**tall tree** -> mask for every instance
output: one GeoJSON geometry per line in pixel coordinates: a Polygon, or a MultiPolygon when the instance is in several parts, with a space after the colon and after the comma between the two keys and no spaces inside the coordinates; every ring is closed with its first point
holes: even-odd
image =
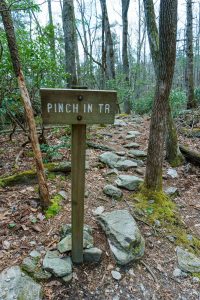
{"type": "Polygon", "coordinates": [[[74,5],[73,0],[63,0],[62,18],[63,24],[64,37],[65,45],[65,62],[66,72],[70,74],[70,76],[67,81],[69,87],[77,84],[77,80],[76,61],[76,48],[77,50],[76,44],[77,40],[76,35],[76,29],[75,20],[74,5]]]}
{"type": "Polygon", "coordinates": [[[102,65],[104,66],[105,74],[107,79],[114,79],[115,77],[115,62],[114,51],[113,40],[108,17],[106,2],[106,0],[100,0],[101,7],[102,13],[102,65]]]}
{"type": "MultiPolygon", "coordinates": [[[[122,9],[122,22],[123,26],[122,41],[122,55],[123,71],[125,78],[125,80],[128,84],[129,86],[129,72],[130,72],[129,68],[128,49],[128,12],[130,1],[131,0],[123,0],[121,1],[122,9]]],[[[124,101],[124,111],[126,114],[130,114],[131,112],[131,103],[129,95],[127,95],[124,101]]]]}
{"type": "MultiPolygon", "coordinates": [[[[161,0],[160,3],[159,30],[158,53],[156,49],[158,63],[156,63],[156,87],[151,120],[149,142],[148,149],[147,162],[144,186],[149,190],[154,191],[162,191],[162,170],[164,146],[165,135],[167,114],[169,106],[169,97],[172,84],[176,53],[176,42],[177,20],[177,0],[161,0]]],[[[152,13],[153,13],[151,0],[144,0],[144,4],[147,4],[152,13]]],[[[151,25],[155,22],[155,18],[147,20],[151,25]]],[[[157,33],[153,32],[154,36],[157,33]]],[[[152,35],[150,37],[151,40],[152,35]]]]}
{"type": "Polygon", "coordinates": [[[49,205],[49,194],[42,159],[38,138],[36,130],[36,126],[33,112],[29,95],[26,85],[20,62],[19,54],[15,35],[14,28],[11,15],[9,8],[4,0],[0,0],[0,11],[2,18],[6,34],[9,49],[15,74],[17,78],[19,88],[21,93],[21,97],[23,101],[26,114],[27,121],[29,126],[29,133],[32,147],[34,154],[38,178],[41,201],[43,208],[47,208],[49,205]]]}
{"type": "Polygon", "coordinates": [[[186,74],[186,80],[187,100],[187,107],[188,109],[195,108],[197,107],[197,103],[195,99],[194,90],[194,86],[193,65],[194,61],[193,48],[193,19],[192,4],[192,0],[187,0],[187,16],[186,35],[186,55],[187,59],[186,74]]]}
{"type": "Polygon", "coordinates": [[[52,12],[51,0],[48,0],[48,10],[49,18],[50,34],[50,49],[52,57],[52,58],[55,62],[56,59],[55,38],[54,26],[52,12]]]}
{"type": "MultiPolygon", "coordinates": [[[[159,46],[159,34],[156,22],[156,19],[154,7],[153,0],[143,0],[148,35],[151,54],[155,72],[155,74],[158,81],[159,71],[159,61],[160,53],[159,46]]],[[[166,159],[173,165],[179,165],[183,160],[182,154],[181,153],[179,149],[177,134],[175,125],[173,119],[170,104],[169,99],[166,99],[167,104],[166,135],[166,159]]]]}

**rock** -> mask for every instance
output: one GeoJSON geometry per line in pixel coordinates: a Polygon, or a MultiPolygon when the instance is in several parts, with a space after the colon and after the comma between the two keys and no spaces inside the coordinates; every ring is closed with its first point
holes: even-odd
{"type": "Polygon", "coordinates": [[[133,143],[135,142],[124,145],[125,148],[136,148],[134,149],[139,148],[140,145],[137,143],[133,143]]]}
{"type": "Polygon", "coordinates": [[[138,131],[130,131],[126,134],[131,135],[133,135],[138,136],[142,134],[138,131]]]}
{"type": "Polygon", "coordinates": [[[118,186],[126,189],[129,190],[133,191],[138,189],[139,185],[143,182],[143,179],[140,178],[135,176],[129,175],[119,175],[118,179],[115,181],[117,185],[118,186]]]}
{"type": "Polygon", "coordinates": [[[4,240],[2,244],[3,246],[4,251],[5,250],[9,250],[11,246],[11,243],[9,241],[5,240],[4,240]]]}
{"type": "Polygon", "coordinates": [[[199,258],[192,253],[189,252],[179,247],[177,247],[176,251],[177,253],[178,263],[181,270],[186,272],[195,273],[199,273],[200,271],[200,258],[199,258]]]}
{"type": "Polygon", "coordinates": [[[117,169],[112,169],[110,170],[105,174],[109,176],[110,175],[118,175],[119,173],[117,169]]]}
{"type": "Polygon", "coordinates": [[[37,283],[23,272],[21,270],[19,266],[13,266],[13,267],[5,269],[0,275],[0,299],[7,300],[15,299],[26,300],[42,300],[42,289],[41,285],[37,283]]]}
{"type": "Polygon", "coordinates": [[[124,151],[116,151],[115,153],[119,156],[125,156],[126,152],[124,151]]]}
{"type": "MultiPolygon", "coordinates": [[[[71,224],[64,224],[66,225],[62,225],[60,233],[61,237],[62,238],[66,237],[70,232],[71,234],[71,224]]],[[[92,234],[92,227],[86,224],[84,224],[84,231],[90,234],[92,234]]]]}
{"type": "Polygon", "coordinates": [[[123,195],[122,191],[118,188],[112,185],[107,185],[103,188],[103,192],[107,195],[113,198],[114,199],[119,200],[123,195]]]}
{"type": "Polygon", "coordinates": [[[110,167],[110,168],[114,168],[116,163],[117,163],[118,160],[120,160],[120,157],[114,153],[112,152],[106,152],[104,153],[99,156],[99,160],[110,167]]]}
{"type": "Polygon", "coordinates": [[[179,268],[175,268],[173,272],[173,276],[176,277],[182,277],[183,278],[188,276],[188,274],[184,272],[180,269],[179,268]]]}
{"type": "Polygon", "coordinates": [[[94,215],[96,216],[102,214],[104,212],[105,208],[104,206],[100,206],[96,208],[93,212],[94,215]]]}
{"type": "Polygon", "coordinates": [[[133,159],[130,159],[134,162],[138,164],[137,165],[140,167],[143,167],[144,165],[144,161],[138,159],[134,159],[134,158],[134,155],[128,154],[129,157],[133,158],[133,159]]]}
{"type": "Polygon", "coordinates": [[[40,260],[41,256],[41,255],[38,251],[34,250],[30,252],[29,255],[29,256],[37,262],[40,260]]]}
{"type": "Polygon", "coordinates": [[[147,155],[148,154],[144,151],[140,150],[130,150],[129,153],[130,154],[134,156],[135,157],[145,158],[147,155]]]}
{"type": "Polygon", "coordinates": [[[172,178],[177,178],[178,176],[178,174],[176,170],[171,168],[170,167],[167,171],[167,175],[168,175],[172,178]]]}
{"type": "Polygon", "coordinates": [[[93,247],[95,248],[85,249],[83,252],[83,258],[85,262],[93,262],[98,263],[100,261],[102,253],[102,249],[101,251],[99,248],[93,247]]]}
{"type": "Polygon", "coordinates": [[[121,171],[127,171],[132,168],[136,168],[137,167],[137,163],[130,160],[120,160],[115,164],[115,168],[116,168],[121,171]]]}
{"type": "Polygon", "coordinates": [[[72,280],[73,276],[73,273],[70,273],[69,275],[62,277],[62,280],[65,282],[63,283],[68,283],[72,280]]]}
{"type": "MultiPolygon", "coordinates": [[[[32,277],[37,280],[45,280],[51,278],[51,273],[48,272],[42,269],[38,264],[38,257],[37,259],[34,257],[28,257],[24,259],[21,266],[22,270],[26,272],[32,276],[30,277],[32,277]]],[[[29,256],[31,254],[30,252],[29,256]]]]}
{"type": "Polygon", "coordinates": [[[101,150],[104,151],[114,151],[115,149],[111,147],[106,145],[98,144],[88,141],[87,144],[88,147],[101,150]]]}
{"type": "Polygon", "coordinates": [[[67,200],[68,198],[68,193],[67,195],[66,191],[62,190],[58,193],[63,199],[67,200]]]}
{"type": "MultiPolygon", "coordinates": [[[[60,253],[64,253],[70,251],[71,251],[72,247],[72,238],[71,231],[70,233],[58,243],[57,248],[58,249],[60,253]]],[[[83,233],[83,248],[92,248],[94,244],[93,238],[88,232],[84,230],[83,233]]]]}
{"type": "Polygon", "coordinates": [[[200,282],[200,278],[196,277],[193,277],[192,280],[193,283],[199,283],[200,282]]]}
{"type": "Polygon", "coordinates": [[[115,270],[111,271],[112,277],[116,280],[120,280],[122,278],[121,274],[117,271],[113,271],[115,270]]]}
{"type": "Polygon", "coordinates": [[[169,187],[164,190],[164,191],[167,195],[171,197],[175,197],[179,196],[179,192],[177,188],[175,187],[169,187]]]}
{"type": "Polygon", "coordinates": [[[44,258],[43,265],[43,266],[45,270],[50,272],[56,276],[57,277],[62,277],[67,276],[72,273],[72,264],[71,259],[70,257],[60,258],[59,253],[58,251],[47,251],[47,252],[44,258]]]}
{"type": "Polygon", "coordinates": [[[134,135],[128,135],[124,138],[127,140],[131,140],[135,141],[136,136],[134,135]]]}
{"type": "Polygon", "coordinates": [[[101,214],[96,218],[107,235],[110,248],[118,264],[125,265],[132,261],[135,261],[143,256],[144,252],[145,245],[144,244],[144,240],[134,219],[130,213],[126,210],[117,210],[110,212],[101,214]]]}
{"type": "Polygon", "coordinates": [[[114,123],[114,126],[119,126],[120,127],[127,126],[127,123],[122,120],[116,119],[114,123]]]}

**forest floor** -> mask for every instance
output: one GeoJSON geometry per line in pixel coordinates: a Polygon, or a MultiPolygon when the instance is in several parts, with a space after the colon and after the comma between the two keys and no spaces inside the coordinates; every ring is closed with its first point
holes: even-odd
{"type": "MultiPolygon", "coordinates": [[[[185,277],[173,277],[173,271],[177,267],[176,244],[170,241],[164,236],[156,232],[153,227],[138,221],[136,221],[145,239],[145,254],[142,260],[124,267],[117,266],[110,252],[106,237],[100,226],[96,222],[93,212],[98,206],[104,206],[106,211],[121,209],[134,210],[133,192],[123,190],[123,198],[119,201],[113,201],[103,193],[103,187],[109,183],[114,183],[116,178],[105,176],[109,168],[99,163],[99,155],[105,151],[88,148],[86,154],[86,158],[89,163],[89,168],[86,172],[86,186],[87,196],[85,200],[85,224],[92,225],[95,246],[103,250],[102,261],[97,265],[84,264],[80,266],[73,266],[73,279],[69,284],[65,285],[55,278],[43,283],[44,291],[44,300],[109,299],[115,300],[136,299],[164,299],[191,300],[200,299],[200,283],[194,281],[192,274],[185,277]],[[117,281],[111,275],[111,270],[118,270],[122,276],[121,280],[117,281]]],[[[14,265],[20,265],[23,259],[28,255],[31,250],[38,249],[44,255],[48,249],[54,249],[60,238],[59,233],[62,225],[70,223],[71,205],[70,201],[71,193],[70,175],[66,176],[59,175],[48,180],[50,192],[52,196],[63,190],[67,192],[67,199],[62,201],[62,209],[54,218],[45,219],[38,201],[37,183],[20,184],[0,189],[0,271],[14,265]]],[[[164,161],[163,177],[164,187],[174,186],[178,188],[179,196],[173,199],[177,206],[180,214],[190,234],[200,238],[200,187],[199,183],[200,175],[199,168],[188,163],[176,168],[178,178],[172,178],[166,173],[170,166],[164,161]]],[[[136,139],[140,150],[147,150],[150,118],[148,116],[140,117],[131,116],[131,117],[122,116],[119,118],[128,124],[122,127],[111,125],[104,127],[93,126],[88,129],[87,138],[91,141],[103,145],[107,145],[119,151],[128,151],[123,145],[128,143],[126,136],[128,131],[136,130],[141,133],[136,139]]],[[[30,169],[33,165],[33,159],[31,155],[31,148],[28,144],[18,162],[18,169],[16,169],[15,160],[20,150],[20,146],[26,139],[23,133],[15,133],[11,143],[8,134],[0,134],[0,176],[30,169]]],[[[45,135],[49,145],[59,145],[63,137],[69,132],[65,128],[45,130],[45,135]]],[[[187,137],[180,134],[180,143],[200,151],[200,138],[187,137]]],[[[56,158],[62,162],[70,159],[70,147],[55,150],[61,155],[56,158]]],[[[118,172],[122,174],[131,174],[142,177],[133,170],[126,172],[118,172]]],[[[145,172],[145,166],[140,169],[140,173],[145,172]]]]}

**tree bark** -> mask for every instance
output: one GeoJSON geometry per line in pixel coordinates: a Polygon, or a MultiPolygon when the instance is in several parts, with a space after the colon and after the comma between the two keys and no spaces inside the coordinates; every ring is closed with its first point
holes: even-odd
{"type": "Polygon", "coordinates": [[[106,76],[108,80],[116,78],[115,77],[115,64],[114,51],[113,40],[110,28],[110,25],[108,17],[106,2],[106,0],[100,0],[101,7],[102,11],[102,56],[103,62],[102,60],[102,65],[104,65],[105,73],[106,76]]]}
{"type": "Polygon", "coordinates": [[[66,72],[70,74],[70,76],[67,81],[69,88],[73,85],[77,85],[77,81],[76,62],[76,41],[77,43],[76,34],[75,18],[74,9],[74,5],[73,0],[63,0],[62,20],[63,22],[64,39],[65,45],[65,64],[66,72]]]}
{"type": "MultiPolygon", "coordinates": [[[[122,22],[123,26],[122,43],[122,58],[123,68],[123,72],[125,79],[129,86],[129,75],[130,69],[129,69],[128,50],[128,12],[130,1],[131,0],[123,0],[121,1],[122,7],[122,22]]],[[[126,114],[130,114],[131,112],[131,104],[130,97],[131,96],[127,95],[124,101],[124,111],[126,114]]]]}
{"type": "MultiPolygon", "coordinates": [[[[156,24],[156,20],[153,1],[151,0],[143,0],[144,5],[144,9],[147,27],[148,36],[153,65],[156,77],[158,80],[159,72],[159,58],[160,54],[159,43],[159,34],[158,29],[156,24]]],[[[175,166],[180,165],[183,161],[183,157],[180,152],[179,148],[176,128],[173,119],[170,105],[169,101],[169,97],[166,99],[167,103],[166,114],[167,112],[166,123],[166,158],[171,165],[175,166]]]]}
{"type": "Polygon", "coordinates": [[[28,91],[26,87],[25,80],[22,71],[19,56],[17,44],[13,24],[11,14],[4,0],[0,1],[0,9],[5,30],[9,48],[13,66],[15,74],[17,78],[19,87],[24,105],[25,110],[28,124],[29,126],[29,131],[31,143],[34,154],[39,185],[39,189],[41,198],[41,204],[43,208],[47,208],[49,205],[49,194],[42,159],[36,128],[33,112],[29,95],[28,91]]]}
{"type": "Polygon", "coordinates": [[[53,18],[52,13],[51,0],[48,0],[48,11],[49,17],[50,33],[50,49],[52,58],[55,63],[56,60],[56,55],[55,38],[55,34],[54,29],[53,18]]]}
{"type": "Polygon", "coordinates": [[[186,55],[187,59],[186,74],[186,80],[187,100],[187,107],[188,109],[195,108],[197,107],[197,103],[195,99],[194,90],[194,77],[193,73],[194,65],[193,67],[194,62],[193,53],[193,21],[192,4],[192,0],[187,0],[187,17],[186,36],[186,55]]]}
{"type": "Polygon", "coordinates": [[[161,0],[160,5],[159,30],[159,48],[157,74],[156,89],[152,114],[151,120],[149,142],[148,149],[147,162],[144,186],[149,190],[154,191],[162,191],[162,170],[165,134],[169,96],[173,77],[176,53],[176,42],[177,20],[177,0],[161,0]]]}

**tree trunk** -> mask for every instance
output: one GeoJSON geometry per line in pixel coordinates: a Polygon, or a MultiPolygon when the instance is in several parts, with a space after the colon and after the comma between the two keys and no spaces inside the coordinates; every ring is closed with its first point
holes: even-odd
{"type": "Polygon", "coordinates": [[[106,4],[106,0],[100,0],[101,7],[102,11],[102,54],[103,60],[104,60],[102,64],[105,65],[105,72],[107,79],[114,79],[115,77],[115,67],[114,50],[113,41],[111,32],[110,27],[107,10],[106,4]]]}
{"type": "Polygon", "coordinates": [[[55,36],[53,20],[52,13],[51,0],[48,0],[48,11],[49,17],[50,33],[50,49],[52,58],[54,62],[56,61],[56,57],[55,36]]]}
{"type": "Polygon", "coordinates": [[[76,35],[75,18],[74,9],[74,5],[73,0],[63,0],[62,20],[63,22],[64,39],[65,45],[65,62],[66,72],[70,74],[70,76],[67,81],[69,88],[73,85],[77,85],[77,81],[76,62],[76,41],[77,43],[76,35]]]}
{"type": "MultiPolygon", "coordinates": [[[[123,26],[122,45],[122,57],[123,69],[123,73],[125,77],[125,81],[129,84],[129,74],[130,70],[129,69],[128,50],[128,10],[129,8],[130,0],[123,0],[121,1],[122,7],[122,22],[123,26]]],[[[130,114],[131,112],[131,104],[130,97],[131,96],[127,95],[124,101],[124,111],[126,114],[130,114]]]]}
{"type": "Polygon", "coordinates": [[[161,0],[160,5],[159,30],[159,47],[157,75],[155,96],[151,120],[150,133],[148,149],[147,162],[144,186],[149,190],[154,191],[162,191],[162,170],[165,134],[169,96],[173,77],[176,53],[176,42],[177,20],[177,0],[161,0]]]}
{"type": "Polygon", "coordinates": [[[187,107],[188,109],[195,108],[197,107],[197,103],[195,99],[194,90],[193,65],[194,61],[193,54],[193,21],[192,4],[192,0],[187,0],[187,17],[186,36],[186,54],[187,58],[186,75],[186,80],[187,100],[187,107]]]}
{"type": "MultiPolygon", "coordinates": [[[[150,46],[151,54],[155,72],[156,78],[158,78],[159,74],[159,57],[160,55],[159,50],[160,52],[159,45],[159,38],[158,27],[157,29],[155,14],[153,1],[151,0],[143,0],[144,4],[144,8],[147,27],[148,37],[150,46]]],[[[183,159],[183,157],[180,152],[179,149],[177,134],[176,128],[174,123],[170,106],[169,101],[169,97],[168,99],[166,98],[167,103],[168,101],[167,107],[166,114],[167,112],[166,125],[166,158],[169,162],[170,163],[177,166],[178,165],[182,163],[183,159]]]]}
{"type": "Polygon", "coordinates": [[[17,78],[19,87],[24,105],[25,110],[28,124],[29,126],[29,131],[32,147],[34,154],[39,185],[39,189],[41,198],[41,204],[43,208],[47,208],[49,205],[49,195],[42,159],[42,157],[38,140],[33,112],[29,95],[25,82],[20,63],[18,50],[16,40],[11,14],[4,0],[0,1],[0,10],[5,30],[9,48],[14,70],[15,74],[17,78]]]}

